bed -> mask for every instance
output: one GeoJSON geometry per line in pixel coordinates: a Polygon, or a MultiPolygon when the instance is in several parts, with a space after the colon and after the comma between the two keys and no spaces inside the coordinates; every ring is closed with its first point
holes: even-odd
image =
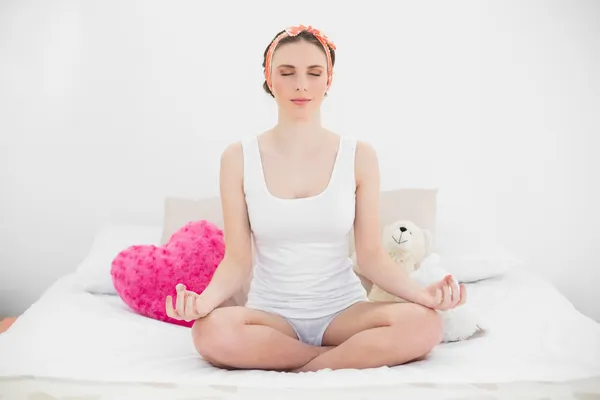
{"type": "Polygon", "coordinates": [[[214,368],[200,357],[193,347],[189,328],[168,324],[135,314],[114,294],[91,290],[82,282],[80,270],[62,276],[0,336],[0,399],[29,400],[72,399],[227,399],[252,398],[260,399],[305,398],[317,395],[330,399],[405,398],[434,399],[516,399],[520,398],[571,399],[600,398],[600,324],[578,312],[550,282],[524,267],[510,269],[497,276],[468,283],[469,302],[485,320],[486,330],[465,341],[440,344],[423,360],[396,367],[359,370],[323,371],[301,374],[255,370],[227,371],[214,368]]]}

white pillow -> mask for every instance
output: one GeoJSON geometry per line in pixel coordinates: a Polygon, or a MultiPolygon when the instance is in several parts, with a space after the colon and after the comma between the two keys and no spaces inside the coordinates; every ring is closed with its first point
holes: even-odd
{"type": "Polygon", "coordinates": [[[451,274],[461,283],[469,283],[500,276],[521,263],[520,260],[506,253],[476,253],[456,255],[448,254],[442,255],[434,253],[429,256],[423,262],[438,265],[451,274]]]}
{"type": "Polygon", "coordinates": [[[113,284],[110,272],[112,262],[118,253],[133,245],[148,245],[150,244],[159,245],[163,227],[157,226],[110,223],[102,227],[95,235],[90,251],[85,258],[76,269],[76,273],[81,284],[84,290],[90,293],[99,294],[117,294],[113,284]]]}

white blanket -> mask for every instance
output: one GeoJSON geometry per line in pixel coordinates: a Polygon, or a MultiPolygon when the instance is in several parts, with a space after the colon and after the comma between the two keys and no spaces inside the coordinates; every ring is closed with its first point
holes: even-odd
{"type": "Polygon", "coordinates": [[[134,315],[117,296],[101,296],[84,293],[73,274],[61,278],[0,337],[0,377],[28,376],[106,382],[154,382],[195,384],[202,385],[234,384],[239,387],[336,387],[390,385],[406,382],[459,383],[496,383],[526,380],[563,381],[600,375],[600,324],[582,315],[552,286],[544,280],[530,273],[514,270],[505,276],[468,285],[469,300],[484,316],[488,332],[466,341],[438,345],[425,360],[391,368],[360,370],[323,371],[300,374],[259,371],[225,371],[214,368],[199,357],[193,346],[189,329],[134,315]]]}

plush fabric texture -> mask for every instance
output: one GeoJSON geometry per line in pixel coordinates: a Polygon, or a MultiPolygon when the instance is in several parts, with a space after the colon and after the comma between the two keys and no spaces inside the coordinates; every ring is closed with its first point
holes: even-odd
{"type": "Polygon", "coordinates": [[[179,321],[166,316],[166,298],[169,294],[176,299],[176,285],[181,282],[191,291],[202,293],[210,281],[216,269],[223,258],[225,250],[224,234],[222,230],[212,223],[205,220],[188,222],[173,234],[167,243],[161,246],[151,245],[133,245],[120,252],[114,259],[111,265],[111,276],[117,293],[132,310],[141,315],[162,321],[190,327],[194,322],[179,321]]]}

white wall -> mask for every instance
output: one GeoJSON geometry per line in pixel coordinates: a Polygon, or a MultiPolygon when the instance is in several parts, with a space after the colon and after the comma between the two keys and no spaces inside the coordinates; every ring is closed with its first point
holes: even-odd
{"type": "Polygon", "coordinates": [[[275,105],[262,90],[262,54],[275,32],[290,24],[309,23],[323,30],[338,46],[334,83],[324,107],[324,123],[335,131],[370,141],[379,152],[383,189],[402,187],[439,187],[439,239],[440,249],[501,246],[527,260],[526,267],[544,274],[584,313],[600,321],[599,181],[600,87],[600,5],[594,1],[398,2],[394,12],[386,0],[373,1],[349,9],[343,18],[337,1],[309,3],[270,1],[235,2],[81,1],[2,1],[0,9],[0,315],[21,313],[58,277],[73,270],[87,252],[96,228],[108,221],[160,223],[164,196],[210,196],[218,194],[218,162],[222,149],[231,142],[260,132],[275,123],[275,105]]]}

